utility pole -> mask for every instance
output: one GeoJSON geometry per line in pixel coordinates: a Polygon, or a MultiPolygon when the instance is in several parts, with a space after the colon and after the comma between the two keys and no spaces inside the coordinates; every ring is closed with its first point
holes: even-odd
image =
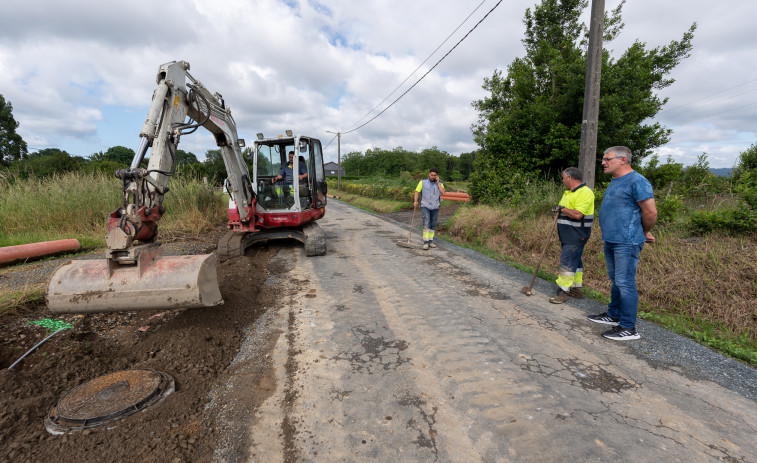
{"type": "Polygon", "coordinates": [[[583,172],[584,181],[589,188],[594,189],[597,143],[598,120],[601,74],[603,42],[604,16],[605,0],[592,0],[587,62],[581,135],[580,142],[579,169],[583,172]]]}
{"type": "Polygon", "coordinates": [[[341,136],[341,132],[337,132],[327,131],[327,133],[333,133],[337,135],[338,143],[338,167],[337,174],[338,180],[337,189],[341,189],[341,142],[340,144],[341,136]]]}

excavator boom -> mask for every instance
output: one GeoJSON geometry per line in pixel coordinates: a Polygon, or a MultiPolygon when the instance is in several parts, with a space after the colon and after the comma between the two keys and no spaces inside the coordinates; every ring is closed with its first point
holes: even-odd
{"type": "Polygon", "coordinates": [[[236,203],[240,223],[249,223],[254,217],[254,193],[240,148],[245,142],[237,137],[235,122],[221,95],[209,91],[188,73],[190,64],[181,60],[160,65],[157,76],[157,87],[140,134],[140,144],[130,167],[115,172],[122,183],[123,204],[111,214],[108,220],[107,250],[105,260],[73,260],[58,268],[49,282],[47,296],[48,308],[54,313],[106,312],[128,310],[153,310],[173,308],[209,307],[223,303],[218,286],[216,271],[216,254],[164,257],[157,237],[157,222],[165,211],[162,198],[168,191],[167,184],[175,169],[175,154],[181,136],[202,127],[212,132],[221,151],[228,175],[227,190],[236,203]],[[148,149],[152,149],[147,168],[141,167],[148,149]]]}

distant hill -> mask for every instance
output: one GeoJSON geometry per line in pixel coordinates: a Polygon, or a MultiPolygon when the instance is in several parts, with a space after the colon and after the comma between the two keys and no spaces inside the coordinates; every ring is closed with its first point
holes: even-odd
{"type": "Polygon", "coordinates": [[[730,177],[732,174],[732,168],[710,168],[710,171],[714,174],[718,176],[730,177]]]}

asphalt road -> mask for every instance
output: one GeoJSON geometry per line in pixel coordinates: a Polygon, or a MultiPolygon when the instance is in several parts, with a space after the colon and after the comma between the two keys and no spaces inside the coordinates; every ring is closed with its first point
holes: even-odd
{"type": "MultiPolygon", "coordinates": [[[[444,242],[433,250],[409,249],[395,245],[408,239],[407,227],[332,200],[325,218],[319,222],[327,235],[328,255],[306,258],[302,247],[284,246],[276,257],[279,270],[266,284],[278,287],[283,296],[267,321],[251,330],[250,346],[262,332],[279,333],[274,347],[266,353],[272,360],[271,394],[261,406],[250,411],[245,458],[251,461],[503,462],[508,461],[682,461],[757,461],[757,371],[643,321],[639,323],[640,341],[616,342],[600,337],[606,327],[589,322],[585,316],[605,310],[589,299],[556,306],[547,301],[552,285],[539,281],[534,297],[519,293],[529,276],[478,254],[444,242]]],[[[258,348],[243,350],[235,361],[242,364],[252,355],[263,355],[258,348]]],[[[232,381],[244,388],[244,367],[232,381]]],[[[238,461],[238,456],[216,454],[220,461],[238,461]]]]}

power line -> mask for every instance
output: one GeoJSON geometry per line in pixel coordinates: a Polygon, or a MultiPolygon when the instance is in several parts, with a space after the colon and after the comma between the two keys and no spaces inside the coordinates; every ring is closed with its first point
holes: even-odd
{"type": "Polygon", "coordinates": [[[389,105],[375,116],[361,125],[348,131],[340,132],[343,134],[347,134],[356,131],[365,126],[380,116],[402,98],[432,71],[461,43],[501,4],[502,0],[499,0],[475,26],[471,29],[440,59],[410,87],[389,105]]]}
{"type": "Polygon", "coordinates": [[[719,115],[725,113],[733,111],[754,105],[757,105],[757,101],[749,103],[747,103],[736,107],[728,108],[718,112],[704,116],[695,118],[684,122],[684,124],[687,124],[719,115]]]}
{"type": "Polygon", "coordinates": [[[436,53],[470,18],[487,0],[483,0],[438,46],[428,57],[382,100],[351,126],[352,127],[358,124],[367,117],[390,97],[403,85],[436,53]]]}
{"type": "MultiPolygon", "coordinates": [[[[701,98],[670,108],[659,111],[662,113],[679,109],[693,104],[707,99],[711,97],[725,92],[748,84],[757,81],[757,78],[746,82],[744,82],[710,94],[701,98]]],[[[708,104],[712,104],[723,100],[718,100],[708,104]]],[[[733,97],[731,97],[725,99],[734,98],[733,97]]],[[[753,91],[751,90],[745,93],[753,91]]],[[[735,96],[742,95],[740,94],[735,96]]]]}

